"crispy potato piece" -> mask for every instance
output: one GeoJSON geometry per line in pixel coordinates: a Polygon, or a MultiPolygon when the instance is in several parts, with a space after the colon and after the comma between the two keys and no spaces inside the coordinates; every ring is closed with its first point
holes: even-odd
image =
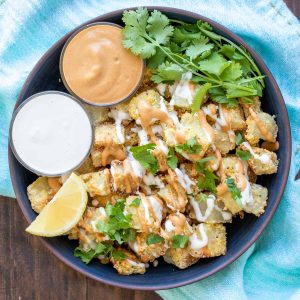
{"type": "MultiPolygon", "coordinates": [[[[257,96],[255,96],[254,98],[253,96],[254,102],[251,106],[252,109],[256,112],[260,112],[261,110],[261,102],[259,97],[257,96]]],[[[245,118],[248,118],[250,114],[249,111],[249,107],[246,105],[242,105],[243,110],[244,112],[245,118]]]]}
{"type": "MultiPolygon", "coordinates": [[[[251,157],[248,161],[248,163],[251,168],[256,175],[271,174],[276,173],[277,171],[278,165],[278,161],[276,153],[269,151],[268,150],[256,147],[251,147],[255,155],[251,157]]],[[[240,149],[247,150],[249,149],[242,144],[240,149]]]]}
{"type": "Polygon", "coordinates": [[[95,125],[108,121],[109,117],[108,115],[109,109],[104,107],[98,107],[91,105],[85,105],[85,107],[88,111],[89,113],[93,124],[95,125]]]}
{"type": "Polygon", "coordinates": [[[96,172],[84,174],[80,176],[83,180],[91,197],[98,196],[96,195],[102,196],[106,196],[110,194],[111,194],[111,182],[110,184],[111,177],[110,173],[108,169],[104,169],[104,170],[96,172]]]}
{"type": "Polygon", "coordinates": [[[220,154],[227,154],[227,153],[235,148],[236,144],[230,141],[230,139],[228,133],[220,130],[214,129],[215,137],[215,145],[217,149],[222,153],[220,154]]]}
{"type": "Polygon", "coordinates": [[[172,245],[172,241],[171,240],[174,235],[181,234],[189,236],[192,232],[192,229],[188,222],[188,221],[185,215],[178,212],[174,213],[172,213],[168,215],[163,226],[163,230],[162,235],[169,241],[170,245],[172,245]]]}
{"type": "MultiPolygon", "coordinates": [[[[95,129],[95,133],[94,146],[99,147],[105,146],[108,140],[112,140],[115,144],[120,144],[120,142],[118,138],[115,124],[107,123],[105,124],[101,124],[96,126],[95,129]]],[[[122,132],[124,135],[124,128],[121,124],[122,128],[122,132]]]]}
{"type": "Polygon", "coordinates": [[[244,162],[238,157],[234,156],[226,156],[228,157],[223,157],[222,162],[223,169],[226,176],[227,177],[235,177],[239,175],[239,169],[237,169],[241,166],[244,166],[244,162]]]}
{"type": "Polygon", "coordinates": [[[84,174],[96,171],[95,165],[93,165],[92,158],[91,156],[88,156],[86,160],[73,172],[75,172],[80,175],[80,174],[84,174]]]}
{"type": "Polygon", "coordinates": [[[168,246],[164,241],[162,242],[157,243],[148,245],[147,240],[149,235],[144,233],[138,233],[136,236],[136,240],[133,242],[129,243],[130,248],[134,251],[141,260],[143,263],[152,262],[158,257],[163,256],[168,248],[168,246]]]}
{"type": "MultiPolygon", "coordinates": [[[[102,157],[103,147],[99,148],[93,147],[91,151],[91,157],[92,163],[95,168],[101,167],[102,165],[102,157]]],[[[90,172],[85,172],[88,173],[90,172]]]]}
{"type": "Polygon", "coordinates": [[[217,200],[218,202],[222,202],[224,205],[224,209],[229,211],[233,214],[231,215],[235,215],[243,210],[243,208],[238,205],[236,201],[232,198],[230,191],[227,190],[224,194],[220,195],[218,195],[217,200]]]}
{"type": "Polygon", "coordinates": [[[216,197],[213,194],[207,195],[201,193],[197,196],[195,198],[191,196],[189,198],[190,207],[191,209],[189,214],[190,218],[197,220],[198,222],[215,223],[224,223],[232,221],[232,216],[230,212],[224,210],[224,206],[222,202],[216,201],[216,197]]]}
{"type": "Polygon", "coordinates": [[[190,236],[189,251],[190,255],[197,258],[205,258],[218,256],[225,255],[226,251],[226,229],[224,225],[220,224],[209,224],[203,223],[198,225],[193,228],[193,235],[190,236]],[[205,244],[205,241],[208,241],[204,247],[201,247],[201,242],[205,244]]]}
{"type": "Polygon", "coordinates": [[[266,205],[267,205],[268,193],[268,189],[258,184],[251,184],[251,190],[253,199],[253,203],[247,204],[244,208],[245,211],[249,213],[251,213],[257,216],[259,216],[264,213],[266,205]]]}
{"type": "Polygon", "coordinates": [[[160,107],[159,102],[160,104],[160,97],[159,93],[154,90],[148,90],[144,92],[143,92],[140,94],[131,99],[129,103],[129,114],[133,119],[137,120],[139,117],[138,107],[138,103],[141,101],[146,101],[150,104],[159,108],[160,107]]]}
{"type": "Polygon", "coordinates": [[[31,204],[32,208],[35,212],[40,213],[42,210],[46,205],[53,197],[58,190],[57,187],[60,187],[60,183],[59,178],[54,178],[40,177],[27,187],[27,194],[31,204]],[[54,181],[58,182],[56,183],[58,184],[54,185],[54,181]]]}
{"type": "MultiPolygon", "coordinates": [[[[261,133],[255,122],[251,116],[249,116],[246,121],[247,127],[245,137],[249,142],[252,146],[258,143],[260,139],[265,140],[265,138],[261,133]]],[[[277,125],[275,121],[275,117],[268,114],[264,112],[258,112],[257,115],[263,123],[267,131],[271,133],[274,140],[276,140],[278,129],[277,125]]]]}
{"type": "MultiPolygon", "coordinates": [[[[178,201],[178,194],[174,187],[172,185],[168,184],[163,188],[162,188],[158,191],[158,195],[163,199],[166,204],[166,205],[170,210],[175,212],[176,211],[184,212],[187,201],[187,196],[184,197],[185,201],[178,201]]],[[[180,184],[179,185],[178,183],[177,188],[180,192],[182,195],[186,195],[186,192],[180,184]]]]}
{"type": "Polygon", "coordinates": [[[119,258],[119,260],[112,258],[111,261],[113,265],[113,266],[117,271],[119,274],[123,275],[140,274],[144,274],[146,271],[146,265],[138,260],[138,258],[131,252],[125,249],[120,248],[117,250],[120,250],[125,254],[126,258],[121,260],[119,258]]]}
{"type": "Polygon", "coordinates": [[[221,105],[223,113],[226,117],[226,120],[228,124],[230,129],[234,131],[238,130],[242,130],[246,127],[245,120],[243,114],[243,112],[240,107],[232,108],[228,108],[227,106],[223,105],[221,105]]]}
{"type": "Polygon", "coordinates": [[[186,248],[183,249],[179,248],[169,248],[166,253],[163,257],[166,263],[173,264],[180,269],[184,269],[198,262],[199,258],[194,257],[190,255],[189,250],[186,248]]]}

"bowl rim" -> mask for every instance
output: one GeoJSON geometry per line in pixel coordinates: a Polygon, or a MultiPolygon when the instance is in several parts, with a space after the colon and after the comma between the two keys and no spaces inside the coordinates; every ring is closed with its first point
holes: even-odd
{"type": "MultiPolygon", "coordinates": [[[[167,13],[175,13],[196,19],[200,19],[210,24],[214,27],[225,33],[236,42],[244,46],[251,55],[261,66],[265,74],[269,79],[273,88],[278,96],[282,115],[286,125],[283,129],[287,140],[287,146],[286,155],[288,158],[287,163],[284,167],[280,189],[277,195],[274,196],[275,200],[274,204],[271,208],[269,214],[253,236],[239,251],[235,253],[228,259],[204,274],[200,275],[194,275],[190,278],[169,284],[164,283],[153,285],[141,285],[133,283],[122,283],[107,279],[103,277],[101,278],[87,271],[82,269],[76,264],[67,259],[58,251],[44,238],[38,237],[51,252],[63,262],[75,270],[97,281],[107,284],[123,288],[139,290],[161,290],[179,287],[190,284],[208,277],[223,269],[237,259],[251,247],[261,234],[272,218],[280,202],[287,182],[290,168],[291,158],[291,132],[289,118],[283,97],[279,88],[272,74],[260,56],[245,42],[236,34],[219,23],[197,13],[176,8],[163,6],[142,6],[146,8],[151,11],[155,9],[167,13]]],[[[136,6],[112,11],[98,16],[85,22],[69,32],[51,46],[39,60],[34,67],[27,78],[20,92],[19,96],[15,105],[14,110],[19,106],[31,80],[40,66],[56,47],[61,46],[64,40],[67,40],[71,34],[83,26],[98,21],[99,17],[104,18],[112,18],[122,14],[124,10],[134,10],[141,6],[136,6]]],[[[22,200],[13,170],[13,155],[11,149],[9,148],[8,154],[11,179],[18,203],[27,221],[30,222],[31,219],[22,200]]]]}
{"type": "MultiPolygon", "coordinates": [[[[66,78],[64,73],[63,62],[64,55],[66,50],[68,46],[75,37],[76,35],[90,27],[107,25],[116,27],[123,30],[123,26],[115,23],[109,22],[105,22],[97,21],[99,22],[94,22],[86,24],[86,23],[81,25],[69,36],[62,49],[59,60],[59,69],[61,78],[64,85],[70,94],[84,103],[91,106],[100,107],[110,107],[115,106],[122,103],[126,101],[135,94],[141,85],[143,81],[146,67],[145,61],[143,59],[142,65],[141,74],[139,79],[135,87],[131,90],[129,94],[113,103],[99,103],[87,100],[81,97],[75,93],[69,85],[66,78]]],[[[55,46],[54,44],[51,48],[55,46]]]]}

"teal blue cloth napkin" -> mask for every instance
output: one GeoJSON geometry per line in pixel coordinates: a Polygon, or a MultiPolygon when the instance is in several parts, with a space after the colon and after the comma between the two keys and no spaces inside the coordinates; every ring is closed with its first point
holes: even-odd
{"type": "Polygon", "coordinates": [[[57,40],[74,27],[89,19],[112,10],[139,5],[160,5],[181,8],[202,14],[221,23],[239,35],[261,55],[277,80],[287,105],[292,128],[293,148],[291,169],[288,184],[282,201],[274,217],[260,239],[240,258],[224,270],[202,281],[185,287],[158,292],[164,299],[231,299],[300,299],[300,182],[293,181],[300,164],[300,24],[281,0],[222,0],[184,1],[176,0],[170,1],[150,1],[64,0],[30,0],[6,1],[0,0],[0,163],[0,194],[14,197],[9,175],[7,157],[7,142],[9,122],[15,102],[21,87],[33,66],[46,50],[57,40]]]}

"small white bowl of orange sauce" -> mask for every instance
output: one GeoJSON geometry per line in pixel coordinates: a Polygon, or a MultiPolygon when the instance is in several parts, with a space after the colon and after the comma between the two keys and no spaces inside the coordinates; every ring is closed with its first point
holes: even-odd
{"type": "Polygon", "coordinates": [[[64,84],[70,93],[86,103],[97,106],[110,106],[115,105],[128,99],[134,94],[142,82],[144,70],[144,62],[140,57],[136,56],[129,50],[124,48],[122,42],[122,27],[113,23],[100,22],[87,25],[76,31],[67,41],[62,51],[60,58],[60,73],[64,84]]]}

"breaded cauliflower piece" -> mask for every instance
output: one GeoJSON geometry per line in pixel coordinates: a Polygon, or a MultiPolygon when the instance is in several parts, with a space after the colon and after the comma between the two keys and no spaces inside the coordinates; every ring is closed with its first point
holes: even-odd
{"type": "Polygon", "coordinates": [[[83,180],[90,195],[92,197],[99,195],[100,196],[106,196],[110,194],[111,192],[111,182],[110,184],[111,177],[110,173],[108,169],[104,169],[104,170],[96,172],[84,174],[80,176],[82,180],[83,180]]]}
{"type": "Polygon", "coordinates": [[[158,243],[147,245],[147,240],[149,236],[149,234],[142,233],[138,233],[134,242],[130,242],[129,244],[130,248],[134,251],[141,260],[143,263],[152,262],[157,258],[164,255],[168,247],[167,243],[164,241],[158,243]]]}
{"type": "Polygon", "coordinates": [[[91,156],[88,156],[86,160],[73,172],[75,172],[80,175],[80,174],[84,174],[88,173],[93,172],[96,170],[95,165],[93,165],[92,158],[91,156]]]}
{"type": "MultiPolygon", "coordinates": [[[[120,144],[120,142],[118,138],[115,124],[108,123],[102,124],[96,126],[95,129],[94,147],[100,147],[105,146],[108,140],[112,140],[114,144],[120,144]]],[[[124,136],[124,128],[121,124],[122,128],[123,129],[121,129],[124,136]]]]}
{"type": "MultiPolygon", "coordinates": [[[[249,165],[256,175],[271,174],[276,173],[277,171],[278,165],[278,161],[276,153],[269,151],[268,150],[256,147],[252,147],[250,148],[252,156],[248,161],[249,165]]],[[[241,149],[245,150],[249,150],[249,146],[245,147],[242,143],[241,148],[241,149]]]]}
{"type": "MultiPolygon", "coordinates": [[[[254,102],[255,103],[251,104],[251,108],[256,112],[260,112],[261,110],[261,102],[259,97],[258,96],[254,96],[256,97],[253,97],[254,102]]],[[[248,118],[250,114],[249,110],[249,106],[247,105],[242,105],[243,110],[244,112],[245,118],[248,118]]]]}
{"type": "Polygon", "coordinates": [[[39,214],[46,205],[53,197],[60,187],[61,186],[60,182],[58,178],[57,178],[40,177],[27,187],[27,194],[29,199],[31,203],[32,209],[39,214]]]}
{"type": "Polygon", "coordinates": [[[163,257],[165,261],[166,262],[174,265],[180,269],[184,269],[198,262],[199,258],[198,258],[191,256],[187,248],[182,248],[184,249],[178,248],[169,248],[166,253],[163,257]]]}
{"type": "Polygon", "coordinates": [[[132,118],[136,120],[139,118],[138,103],[141,101],[146,101],[150,104],[158,108],[160,108],[160,97],[159,93],[152,89],[150,90],[148,90],[134,97],[130,100],[128,108],[129,114],[132,118]]]}
{"type": "Polygon", "coordinates": [[[242,130],[246,128],[245,120],[244,118],[242,109],[240,107],[232,108],[228,108],[227,106],[223,105],[221,105],[222,110],[227,122],[230,129],[234,131],[238,130],[242,130]]]}
{"type": "Polygon", "coordinates": [[[85,105],[85,107],[88,111],[90,114],[90,115],[93,125],[95,125],[108,121],[109,117],[108,115],[109,109],[104,107],[99,107],[92,105],[85,105]]]}
{"type": "Polygon", "coordinates": [[[232,221],[232,216],[230,212],[224,210],[224,206],[222,202],[216,201],[216,197],[212,194],[208,195],[201,193],[194,198],[193,196],[189,196],[189,201],[191,209],[189,214],[190,218],[197,220],[198,222],[215,223],[224,223],[232,221]]]}
{"type": "Polygon", "coordinates": [[[218,202],[222,202],[224,206],[224,209],[227,210],[233,214],[231,215],[235,215],[243,210],[243,207],[239,206],[237,202],[233,199],[229,190],[225,191],[227,192],[221,194],[220,196],[218,193],[217,200],[218,202]]]}
{"type": "Polygon", "coordinates": [[[201,223],[193,228],[193,233],[189,239],[189,252],[193,257],[200,258],[205,258],[218,256],[225,255],[226,251],[226,227],[222,224],[211,224],[201,223]]]}
{"type": "Polygon", "coordinates": [[[150,232],[159,233],[161,228],[161,222],[164,217],[165,213],[162,201],[160,200],[158,196],[147,196],[142,193],[138,193],[140,194],[135,196],[130,196],[126,198],[125,208],[124,211],[128,214],[132,214],[132,228],[136,229],[139,232],[149,233],[150,232]],[[132,203],[136,198],[140,200],[138,205],[132,204],[132,203]]]}
{"type": "Polygon", "coordinates": [[[222,166],[226,177],[234,177],[238,176],[240,172],[240,168],[242,168],[244,167],[244,163],[239,157],[233,156],[226,156],[228,157],[223,157],[222,162],[222,166]]]}
{"type": "Polygon", "coordinates": [[[215,137],[215,145],[217,149],[222,153],[220,154],[227,154],[227,153],[235,148],[236,144],[230,140],[228,133],[220,130],[214,129],[215,137]]]}
{"type": "MultiPolygon", "coordinates": [[[[265,136],[260,131],[251,115],[247,118],[246,122],[247,126],[245,137],[249,142],[252,146],[258,143],[260,139],[266,140],[265,136]]],[[[271,134],[274,141],[276,140],[278,129],[278,127],[275,121],[275,117],[268,114],[269,113],[262,112],[258,112],[257,114],[258,118],[262,121],[266,130],[271,134]]]]}
{"type": "Polygon", "coordinates": [[[268,189],[258,184],[251,184],[251,190],[253,199],[253,203],[249,203],[245,206],[244,207],[244,211],[248,212],[246,213],[251,213],[257,216],[257,217],[264,213],[267,204],[268,194],[268,189]]]}
{"type": "Polygon", "coordinates": [[[140,274],[144,274],[146,271],[146,265],[138,260],[138,259],[134,254],[127,250],[121,248],[117,250],[120,250],[125,254],[126,258],[124,259],[116,259],[112,258],[111,261],[113,265],[113,266],[117,271],[119,274],[123,275],[140,274]]]}

